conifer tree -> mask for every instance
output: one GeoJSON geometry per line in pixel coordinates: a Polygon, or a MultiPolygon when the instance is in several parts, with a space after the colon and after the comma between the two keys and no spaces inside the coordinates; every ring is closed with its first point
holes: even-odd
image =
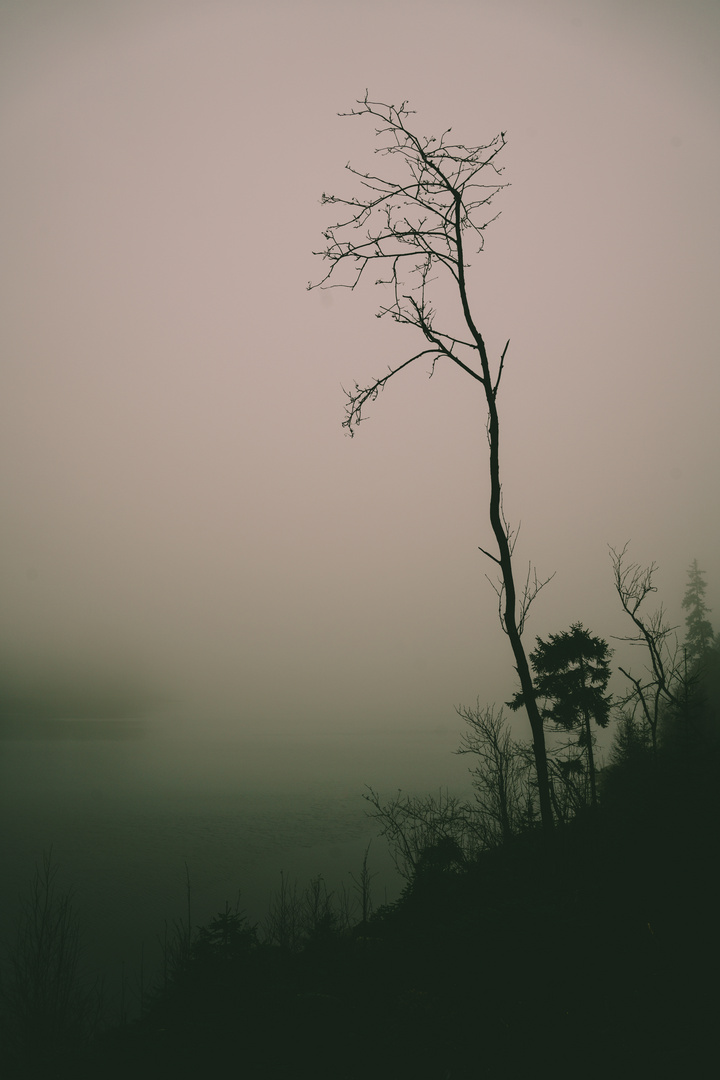
{"type": "Polygon", "coordinates": [[[705,603],[705,594],[706,590],[705,573],[698,568],[697,559],[694,559],[688,571],[688,583],[682,606],[688,613],[686,617],[686,656],[689,664],[694,664],[705,656],[713,644],[713,627],[706,617],[710,610],[705,603]]]}
{"type": "MultiPolygon", "coordinates": [[[[596,804],[596,774],[593,751],[592,719],[601,727],[606,727],[609,721],[611,700],[605,693],[610,676],[609,658],[612,653],[604,639],[594,636],[580,623],[574,623],[568,631],[550,636],[547,642],[538,637],[536,649],[529,655],[535,674],[535,686],[538,697],[545,699],[545,707],[541,710],[543,718],[568,731],[579,729],[577,745],[586,752],[592,804],[596,804]]],[[[522,694],[517,694],[509,706],[516,709],[523,703],[522,694]]]]}

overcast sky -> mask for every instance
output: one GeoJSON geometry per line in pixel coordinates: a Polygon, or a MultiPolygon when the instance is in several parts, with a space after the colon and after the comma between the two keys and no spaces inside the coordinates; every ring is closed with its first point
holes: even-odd
{"type": "Polygon", "coordinates": [[[659,594],[676,622],[691,559],[707,571],[714,626],[720,625],[718,296],[720,233],[720,6],[713,0],[41,0],[0,0],[0,143],[2,147],[0,373],[0,639],[7,678],[27,684],[64,671],[81,682],[101,669],[129,683],[144,674],[199,728],[211,720],[244,728],[447,726],[457,703],[504,701],[514,690],[511,656],[479,546],[490,547],[485,421],[480,387],[456,369],[438,369],[431,381],[422,362],[392,381],[353,440],[343,433],[343,386],[369,379],[422,348],[412,331],[374,318],[382,290],[307,292],[307,281],[323,275],[321,230],[335,219],[320,194],[356,192],[344,165],[375,166],[373,124],[336,116],[365,94],[395,104],[408,98],[421,134],[452,128],[459,142],[477,143],[506,131],[504,190],[471,277],[475,317],[494,357],[511,341],[500,397],[506,515],[522,525],[517,551],[520,574],[530,560],[554,579],[538,599],[527,627],[528,643],[579,621],[606,638],[626,632],[613,592],[607,546],[630,542],[633,559],[659,563],[659,594]]]}

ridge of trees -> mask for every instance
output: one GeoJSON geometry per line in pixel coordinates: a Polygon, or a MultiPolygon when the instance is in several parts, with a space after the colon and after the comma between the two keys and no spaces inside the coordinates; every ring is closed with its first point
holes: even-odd
{"type": "MultiPolygon", "coordinates": [[[[578,740],[560,745],[557,756],[579,760],[585,776],[559,768],[551,770],[557,819],[551,845],[537,823],[537,796],[531,747],[514,738],[501,708],[457,708],[468,727],[458,752],[472,755],[475,805],[447,793],[418,798],[400,793],[388,802],[369,791],[370,808],[394,851],[407,884],[398,902],[375,907],[367,852],[351,892],[330,894],[319,876],[304,890],[284,878],[262,926],[250,924],[237,903],[222,910],[204,927],[191,927],[188,881],[188,918],[169,934],[160,978],[141,995],[142,1016],[94,1034],[95,1000],[77,980],[78,926],[68,894],[58,892],[49,857],[32,887],[5,992],[5,1002],[19,1007],[21,1027],[10,1033],[30,1040],[22,1077],[191,1077],[222,1064],[246,1075],[336,1077],[358,1080],[370,1071],[383,1080],[440,1080],[448,1076],[520,1075],[532,1067],[571,1077],[591,1044],[598,1077],[621,1064],[648,1077],[700,1066],[714,1039],[716,998],[702,978],[720,952],[712,902],[719,815],[715,791],[720,758],[720,648],[713,638],[687,668],[688,680],[662,708],[655,754],[641,707],[634,716],[605,693],[606,644],[575,623],[568,632],[548,636],[549,652],[535,649],[541,672],[555,669],[552,646],[574,644],[564,671],[575,671],[590,641],[599,662],[594,683],[577,676],[570,680],[574,710],[556,712],[549,692],[544,721],[579,735],[588,730],[583,687],[600,718],[609,710],[619,719],[609,766],[598,771],[597,805],[593,811],[588,758],[578,740]],[[77,1032],[61,1020],[69,1004],[77,1032]],[[591,973],[579,994],[578,971],[591,973]],[[544,993],[533,990],[540,971],[544,993]]],[[[17,1045],[8,1035],[5,1013],[4,1064],[17,1045]]]]}
{"type": "MultiPolygon", "coordinates": [[[[644,672],[637,676],[620,665],[618,670],[630,684],[630,690],[615,697],[605,693],[610,679],[612,651],[606,642],[575,622],[569,630],[536,639],[536,649],[529,655],[543,720],[554,733],[574,733],[575,737],[549,743],[547,756],[550,795],[555,825],[564,825],[598,807],[607,791],[618,786],[623,776],[660,775],[662,746],[674,755],[689,749],[695,739],[703,745],[720,743],[720,643],[705,629],[702,649],[690,662],[688,644],[680,642],[667,620],[663,606],[647,614],[640,606],[655,589],[656,564],[645,567],[626,561],[627,544],[620,554],[611,549],[613,578],[622,611],[631,618],[637,633],[621,639],[642,647],[646,662],[644,672]],[[593,724],[605,729],[614,721],[616,726],[607,765],[599,769],[595,761],[593,724]]],[[[372,813],[395,854],[399,871],[410,880],[431,847],[460,865],[538,826],[538,799],[531,747],[514,735],[502,708],[478,702],[474,707],[456,707],[467,726],[457,753],[472,755],[473,802],[469,803],[446,792],[414,797],[400,792],[386,801],[372,789],[366,794],[372,813]]],[[[705,618],[703,573],[692,564],[687,588],[688,628],[695,626],[697,611],[705,618]]],[[[521,690],[507,704],[513,711],[523,705],[521,690]]]]}

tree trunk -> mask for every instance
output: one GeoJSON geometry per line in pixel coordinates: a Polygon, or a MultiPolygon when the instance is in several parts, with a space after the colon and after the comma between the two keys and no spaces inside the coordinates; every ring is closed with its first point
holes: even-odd
{"type": "Polygon", "coordinates": [[[505,605],[503,620],[512,648],[525,706],[532,733],[542,824],[548,830],[552,830],[554,824],[551,800],[543,722],[537,704],[528,662],[517,623],[517,601],[509,539],[502,517],[499,460],[499,423],[495,397],[489,379],[489,368],[483,342],[481,352],[483,370],[487,372],[485,387],[489,413],[488,436],[490,447],[491,496],[490,501],[490,520],[499,550],[499,561],[505,593],[505,605]]]}
{"type": "Polygon", "coordinates": [[[499,421],[496,398],[502,371],[502,360],[497,378],[493,384],[487,352],[483,338],[475,324],[470,309],[466,286],[462,228],[462,195],[457,189],[454,193],[455,205],[454,233],[457,250],[458,285],[465,321],[477,348],[481,363],[483,385],[488,413],[487,433],[490,452],[490,514],[491,526],[498,546],[499,556],[495,561],[499,563],[505,592],[505,606],[503,621],[511,644],[532,734],[542,825],[548,831],[552,831],[554,824],[551,800],[543,722],[537,704],[531,675],[517,622],[516,607],[517,603],[510,544],[502,513],[499,453],[499,421]]]}
{"type": "Polygon", "coordinates": [[[593,808],[597,805],[596,784],[595,770],[592,743],[592,736],[589,713],[585,712],[584,720],[588,751],[588,769],[590,778],[591,798],[591,804],[593,808]]]}

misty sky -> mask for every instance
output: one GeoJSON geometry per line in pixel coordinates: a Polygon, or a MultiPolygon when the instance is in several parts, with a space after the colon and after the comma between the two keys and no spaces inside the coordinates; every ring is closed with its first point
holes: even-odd
{"type": "Polygon", "coordinates": [[[2,146],[0,376],[0,675],[15,688],[104,679],[128,688],[144,680],[200,728],[212,721],[245,728],[447,726],[457,703],[504,701],[514,690],[511,656],[479,546],[491,546],[482,389],[456,369],[438,368],[431,381],[421,363],[391,382],[352,441],[343,433],[343,385],[366,380],[422,348],[412,331],[374,318],[382,290],[307,292],[307,282],[323,274],[321,229],[335,219],[320,194],[356,191],[344,165],[375,166],[372,123],[337,117],[365,93],[390,103],[408,99],[422,134],[452,128],[460,143],[486,142],[503,129],[506,190],[470,277],[476,320],[494,357],[511,341],[499,402],[506,515],[522,526],[516,557],[557,576],[538,599],[527,627],[529,642],[579,620],[604,637],[627,632],[613,593],[607,547],[630,540],[633,559],[658,562],[660,595],[676,622],[691,559],[707,571],[714,626],[720,626],[718,300],[720,225],[720,7],[715,0],[287,0],[0,0],[0,138],[2,146]]]}

